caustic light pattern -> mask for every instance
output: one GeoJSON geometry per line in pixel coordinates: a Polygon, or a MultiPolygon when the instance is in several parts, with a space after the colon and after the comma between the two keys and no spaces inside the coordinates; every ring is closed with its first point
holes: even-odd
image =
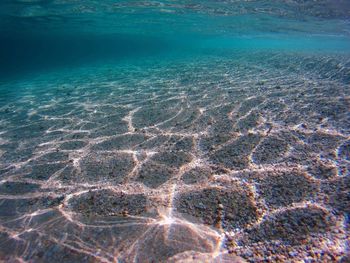
{"type": "Polygon", "coordinates": [[[190,63],[162,63],[155,65],[91,69],[64,75],[52,75],[25,82],[11,83],[16,89],[7,89],[4,83],[1,100],[0,145],[0,259],[16,262],[223,262],[306,260],[324,262],[346,261],[348,229],[350,140],[349,141],[350,75],[349,58],[345,56],[297,53],[257,52],[248,54],[234,53],[225,58],[217,57],[190,63]]]}

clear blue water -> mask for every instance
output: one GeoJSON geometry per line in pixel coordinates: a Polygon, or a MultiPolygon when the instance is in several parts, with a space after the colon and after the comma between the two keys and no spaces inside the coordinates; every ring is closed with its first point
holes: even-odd
{"type": "Polygon", "coordinates": [[[343,0],[314,2],[306,1],[163,1],[41,1],[10,1],[4,0],[1,4],[0,18],[1,44],[1,79],[9,77],[18,78],[24,73],[35,73],[41,70],[55,70],[69,66],[78,67],[99,62],[103,63],[108,62],[117,63],[122,60],[133,58],[140,60],[146,57],[169,60],[169,55],[178,57],[196,55],[205,56],[209,53],[220,53],[224,50],[285,50],[296,51],[347,52],[349,48],[349,3],[343,0]]]}
{"type": "Polygon", "coordinates": [[[349,259],[349,237],[350,105],[350,6],[349,0],[212,1],[20,0],[2,0],[0,4],[0,261],[15,262],[254,262],[268,261],[345,262],[349,259]]]}

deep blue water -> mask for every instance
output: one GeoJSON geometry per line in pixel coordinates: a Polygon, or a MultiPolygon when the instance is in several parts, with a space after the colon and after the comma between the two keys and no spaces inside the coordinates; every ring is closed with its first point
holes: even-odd
{"type": "Polygon", "coordinates": [[[350,106],[350,0],[287,0],[281,1],[247,0],[198,1],[194,0],[150,1],[90,0],[1,0],[0,5],[0,261],[11,262],[246,262],[345,262],[349,261],[350,106]]]}
{"type": "Polygon", "coordinates": [[[161,59],[169,59],[169,55],[176,56],[205,54],[230,49],[236,50],[243,49],[298,50],[332,52],[347,52],[349,48],[349,34],[350,29],[349,14],[350,4],[346,0],[312,2],[312,1],[162,1],[52,1],[37,0],[13,1],[3,0],[1,4],[0,18],[1,64],[1,78],[20,78],[24,73],[63,68],[70,66],[78,67],[99,62],[117,62],[130,58],[142,59],[146,56],[161,59]]]}

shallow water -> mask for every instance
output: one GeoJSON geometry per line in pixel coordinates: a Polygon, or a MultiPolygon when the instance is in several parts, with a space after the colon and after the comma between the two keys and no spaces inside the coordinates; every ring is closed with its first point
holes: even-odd
{"type": "Polygon", "coordinates": [[[14,262],[253,262],[269,261],[344,262],[349,259],[348,240],[349,232],[350,110],[350,3],[346,1],[128,1],[3,0],[0,5],[0,260],[14,262]]]}

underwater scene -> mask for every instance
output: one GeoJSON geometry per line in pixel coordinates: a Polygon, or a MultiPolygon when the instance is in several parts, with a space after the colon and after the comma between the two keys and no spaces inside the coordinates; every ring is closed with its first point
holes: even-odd
{"type": "Polygon", "coordinates": [[[113,262],[117,263],[162,262],[214,262],[350,262],[350,0],[158,0],[0,0],[0,262],[113,262]]]}

